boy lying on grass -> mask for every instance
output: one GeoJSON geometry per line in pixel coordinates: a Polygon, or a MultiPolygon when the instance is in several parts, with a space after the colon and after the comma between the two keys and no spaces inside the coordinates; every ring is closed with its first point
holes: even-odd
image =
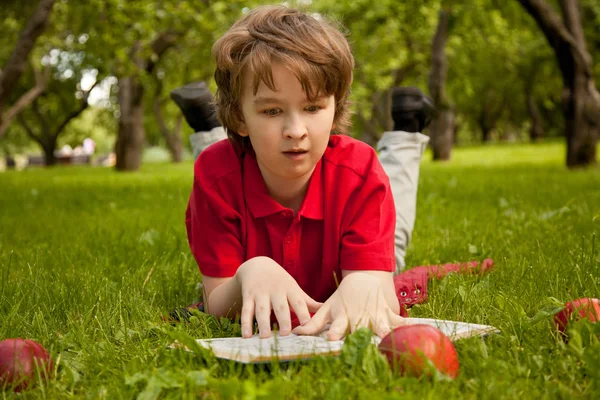
{"type": "MultiPolygon", "coordinates": [[[[289,8],[266,6],[249,11],[214,45],[217,115],[227,132],[228,140],[222,140],[202,150],[194,166],[194,181],[186,215],[186,224],[189,243],[203,276],[205,311],[217,316],[240,317],[243,337],[251,337],[254,317],[261,337],[271,336],[272,311],[281,335],[318,333],[329,323],[328,338],[335,340],[361,327],[369,327],[381,338],[403,322],[393,279],[393,271],[404,266],[404,253],[413,227],[419,164],[428,138],[417,132],[427,124],[422,114],[403,111],[393,132],[385,132],[379,144],[381,163],[372,147],[342,134],[346,131],[349,119],[348,100],[354,62],[348,42],[340,32],[325,21],[289,8]],[[412,115],[410,132],[397,131],[407,115],[412,115]],[[393,193],[386,171],[392,179],[393,193]]],[[[425,99],[420,92],[404,98],[425,99]]]]}
{"type": "Polygon", "coordinates": [[[243,337],[251,337],[253,317],[257,322],[261,337],[271,336],[271,309],[279,325],[279,334],[286,335],[292,331],[292,309],[301,324],[293,330],[299,334],[315,334],[330,322],[329,339],[339,339],[349,331],[368,326],[381,336],[403,323],[393,283],[395,210],[389,181],[372,147],[346,136],[331,134],[345,131],[348,119],[348,95],[352,80],[353,58],[346,38],[329,24],[292,9],[268,6],[251,10],[214,44],[213,53],[216,59],[217,113],[231,140],[218,142],[201,153],[194,166],[195,177],[186,217],[189,243],[202,273],[206,312],[219,316],[240,314],[243,337]]]}

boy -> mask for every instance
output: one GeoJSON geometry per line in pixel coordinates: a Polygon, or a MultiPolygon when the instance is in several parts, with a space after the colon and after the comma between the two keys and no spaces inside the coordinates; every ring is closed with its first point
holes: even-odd
{"type": "Polygon", "coordinates": [[[253,317],[257,320],[261,337],[271,336],[271,309],[278,323],[280,336],[292,332],[292,311],[301,323],[293,331],[299,334],[316,334],[330,322],[329,339],[335,340],[360,327],[369,327],[381,337],[403,323],[393,283],[395,209],[388,179],[372,148],[347,136],[331,134],[345,131],[348,119],[347,98],[352,80],[353,60],[349,45],[341,33],[323,21],[285,7],[264,6],[249,12],[214,44],[217,113],[231,140],[218,142],[201,153],[196,162],[194,183],[186,214],[186,224],[190,246],[202,273],[206,311],[217,316],[241,314],[242,336],[251,337],[253,317]]]}

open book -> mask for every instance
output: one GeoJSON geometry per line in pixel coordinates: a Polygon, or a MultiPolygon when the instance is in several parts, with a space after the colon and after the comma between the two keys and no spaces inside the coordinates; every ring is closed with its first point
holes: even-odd
{"type": "MultiPolygon", "coordinates": [[[[204,348],[211,349],[217,358],[229,359],[243,363],[260,363],[269,362],[275,359],[282,361],[287,361],[307,359],[317,356],[336,356],[340,354],[344,341],[329,341],[326,337],[326,330],[318,336],[301,336],[293,334],[286,336],[278,336],[275,332],[272,337],[264,339],[259,338],[258,335],[245,339],[240,337],[232,338],[198,339],[197,343],[204,348]]],[[[427,324],[438,328],[453,341],[474,336],[484,336],[499,332],[499,330],[492,326],[425,318],[405,318],[411,324],[427,324]]],[[[374,334],[373,342],[376,346],[382,340],[374,334]]],[[[171,347],[178,347],[176,344],[171,347]]]]}

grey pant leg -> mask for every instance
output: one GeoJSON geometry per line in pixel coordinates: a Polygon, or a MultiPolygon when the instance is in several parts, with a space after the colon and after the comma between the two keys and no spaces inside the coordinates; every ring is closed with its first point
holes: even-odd
{"type": "Polygon", "coordinates": [[[223,127],[219,126],[214,128],[210,131],[197,132],[189,136],[190,143],[193,151],[194,158],[197,158],[199,154],[209,146],[214,143],[228,137],[223,127]]]}
{"type": "Polygon", "coordinates": [[[396,274],[404,269],[406,252],[412,233],[416,216],[416,203],[420,164],[425,149],[430,138],[420,133],[409,133],[400,131],[385,132],[376,147],[379,153],[379,159],[386,173],[389,177],[396,210],[395,251],[397,268],[396,274]]]}

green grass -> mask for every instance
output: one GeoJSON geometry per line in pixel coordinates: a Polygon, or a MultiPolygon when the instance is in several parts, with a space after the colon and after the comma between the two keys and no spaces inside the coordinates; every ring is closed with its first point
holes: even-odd
{"type": "MultiPolygon", "coordinates": [[[[408,266],[492,257],[496,269],[485,277],[453,276],[431,284],[429,301],[412,309],[411,316],[435,317],[496,325],[503,333],[485,339],[473,338],[456,343],[462,369],[457,381],[395,377],[374,349],[359,344],[348,346],[344,357],[281,365],[245,366],[217,360],[205,352],[195,354],[165,349],[173,340],[239,334],[239,325],[200,314],[189,323],[172,326],[160,319],[172,309],[198,300],[199,272],[188,250],[184,225],[184,213],[192,179],[191,165],[146,165],[139,173],[119,174],[107,169],[65,168],[0,173],[0,338],[19,337],[35,339],[48,348],[57,364],[48,381],[18,398],[218,398],[295,398],[334,399],[357,398],[597,398],[600,388],[600,343],[581,326],[567,345],[558,338],[546,313],[561,302],[584,296],[600,297],[600,170],[568,171],[563,166],[564,149],[561,143],[455,149],[452,162],[437,164],[425,160],[422,168],[417,223],[407,260],[408,266]]],[[[18,397],[10,391],[0,391],[0,398],[18,397]]]]}

